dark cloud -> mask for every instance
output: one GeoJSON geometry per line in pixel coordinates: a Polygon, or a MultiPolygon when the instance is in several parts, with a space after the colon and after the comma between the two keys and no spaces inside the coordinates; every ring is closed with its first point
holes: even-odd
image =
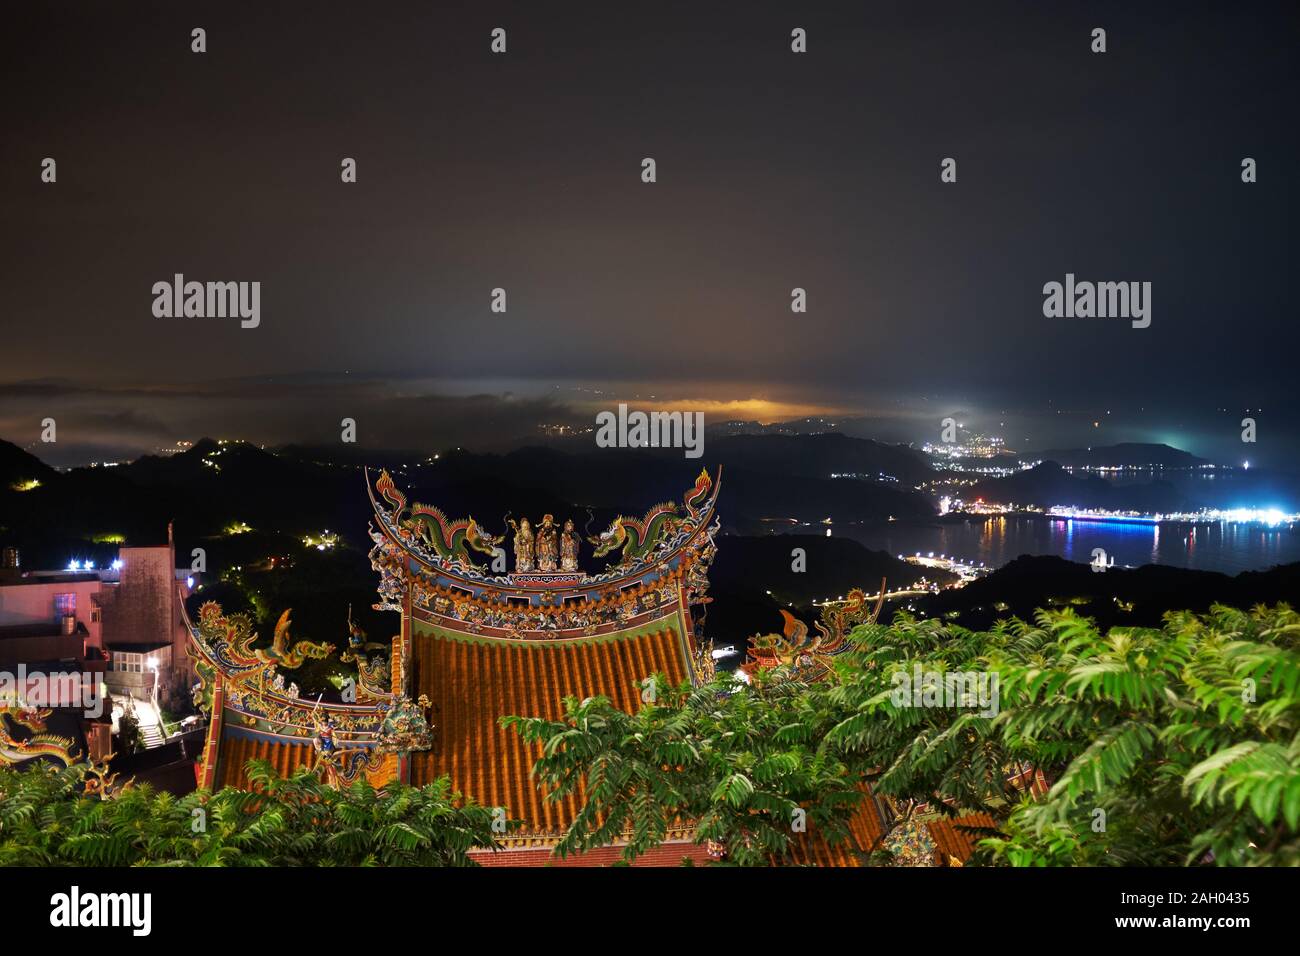
{"type": "MultiPolygon", "coordinates": [[[[100,401],[139,412],[140,420],[97,425],[134,444],[224,430],[276,440],[321,440],[340,415],[366,416],[363,442],[505,441],[551,408],[533,404],[563,382],[641,383],[714,403],[768,400],[845,409],[936,397],[995,416],[1016,409],[1050,429],[1055,408],[1124,418],[1134,433],[1199,435],[1226,446],[1244,409],[1266,407],[1265,442],[1300,418],[1291,378],[1297,342],[1291,305],[1297,141],[1293,6],[947,3],[925,9],[828,2],[804,10],[776,2],[658,5],[652,14],[615,4],[390,4],[381,12],[328,1],[300,9],[254,4],[21,5],[10,14],[0,45],[7,72],[0,242],[6,313],[0,382],[63,381],[5,392],[0,421],[11,435],[43,401],[86,412],[100,401]],[[1041,286],[1066,275],[1153,282],[1153,326],[1139,332],[1118,321],[1044,319],[1041,286]],[[150,286],[180,271],[191,279],[261,281],[263,323],[153,317],[150,286]],[[506,26],[511,52],[493,58],[487,31],[506,26]],[[788,52],[793,25],[808,28],[809,54],[788,52]],[[58,158],[58,184],[38,183],[39,160],[58,158]],[[1089,53],[1089,30],[1108,28],[1110,52],[1089,53]],[[500,285],[510,296],[506,315],[489,312],[489,293],[500,285]],[[958,159],[958,183],[939,183],[939,158],[958,159]],[[358,159],[359,183],[339,183],[341,157],[358,159]],[[1259,183],[1240,183],[1239,161],[1259,159],[1259,183]],[[189,30],[208,29],[208,53],[189,53],[189,30]],[[809,313],[790,314],[792,287],[808,289],[809,313]],[[639,183],[643,156],[657,158],[659,183],[639,183]]],[[[1044,446],[1062,443],[1060,434],[1032,434],[1044,446]]]]}
{"type": "Polygon", "coordinates": [[[266,445],[295,443],[335,445],[340,442],[344,417],[356,420],[358,445],[370,448],[430,450],[458,445],[491,450],[539,439],[538,426],[545,423],[573,423],[588,418],[550,398],[484,394],[448,395],[425,390],[416,382],[397,387],[375,381],[297,381],[288,383],[229,381],[182,388],[149,390],[76,387],[49,383],[0,386],[0,436],[26,447],[51,464],[64,465],[135,456],[205,437],[235,437],[266,445]],[[40,443],[41,423],[47,417],[57,421],[57,443],[40,443]],[[136,407],[147,397],[147,413],[136,407]]]}

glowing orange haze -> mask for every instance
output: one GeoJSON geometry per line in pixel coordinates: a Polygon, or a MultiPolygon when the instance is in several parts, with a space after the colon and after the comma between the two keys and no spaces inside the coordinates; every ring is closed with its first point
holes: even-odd
{"type": "MultiPolygon", "coordinates": [[[[708,421],[717,422],[733,420],[754,421],[765,424],[808,417],[837,417],[850,414],[850,410],[837,406],[778,401],[756,398],[726,401],[695,398],[681,398],[672,400],[625,400],[629,408],[647,411],[699,411],[704,413],[708,421]]],[[[610,405],[607,399],[603,402],[584,402],[583,405],[603,409],[610,405]]]]}

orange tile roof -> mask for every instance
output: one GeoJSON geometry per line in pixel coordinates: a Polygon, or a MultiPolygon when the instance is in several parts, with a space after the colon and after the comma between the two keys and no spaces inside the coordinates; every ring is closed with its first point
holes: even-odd
{"type": "MultiPolygon", "coordinates": [[[[786,865],[805,866],[858,867],[865,865],[864,856],[877,848],[892,825],[893,815],[886,805],[872,794],[868,785],[861,784],[865,797],[850,819],[848,839],[834,845],[810,830],[803,839],[793,841],[786,865]]],[[[939,852],[933,862],[941,866],[949,857],[963,863],[971,856],[977,843],[987,834],[965,828],[996,828],[996,821],[987,813],[972,813],[956,817],[930,817],[925,819],[925,825],[939,852]]]]}
{"type": "Polygon", "coordinates": [[[929,831],[939,851],[962,862],[969,858],[979,841],[988,835],[966,827],[987,828],[996,828],[996,822],[987,813],[974,813],[954,818],[940,818],[927,820],[929,831]]]}
{"type": "Polygon", "coordinates": [[[886,831],[880,809],[867,787],[863,784],[864,797],[849,820],[849,838],[833,845],[811,830],[802,838],[792,841],[789,857],[785,862],[787,866],[858,867],[864,865],[860,855],[871,852],[886,831]]]}
{"type": "Polygon", "coordinates": [[[255,738],[226,734],[222,737],[216,789],[229,786],[247,789],[249,785],[245,769],[246,762],[253,758],[269,760],[281,776],[286,776],[301,766],[314,764],[314,750],[310,741],[299,744],[262,737],[255,738]]]}
{"type": "Polygon", "coordinates": [[[514,729],[500,728],[497,718],[507,715],[561,718],[563,697],[605,696],[621,709],[630,710],[640,705],[640,681],[658,671],[675,683],[686,679],[688,672],[679,637],[671,627],[640,636],[575,642],[512,642],[456,639],[420,632],[413,635],[413,695],[426,694],[432,703],[431,718],[436,727],[434,749],[410,754],[411,782],[418,787],[448,773],[455,787],[486,806],[507,808],[511,818],[525,820],[524,833],[560,833],[569,825],[579,808],[572,795],[559,803],[545,802],[530,773],[541,746],[525,744],[514,729]]]}

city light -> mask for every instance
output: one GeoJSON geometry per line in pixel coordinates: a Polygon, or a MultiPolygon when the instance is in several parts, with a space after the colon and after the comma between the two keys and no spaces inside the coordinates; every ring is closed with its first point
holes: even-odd
{"type": "Polygon", "coordinates": [[[319,551],[324,551],[332,549],[338,544],[338,534],[325,529],[319,536],[313,535],[308,535],[303,538],[303,543],[305,547],[314,548],[319,551]]]}

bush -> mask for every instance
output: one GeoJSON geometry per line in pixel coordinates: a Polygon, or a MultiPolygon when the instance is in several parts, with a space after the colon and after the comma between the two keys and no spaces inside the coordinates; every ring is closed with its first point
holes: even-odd
{"type": "Polygon", "coordinates": [[[180,798],[142,786],[127,786],[106,799],[86,792],[87,763],[63,768],[42,763],[22,771],[0,767],[0,865],[47,866],[221,865],[226,866],[468,866],[470,849],[495,849],[492,811],[462,798],[444,777],[419,789],[397,783],[378,790],[362,780],[338,791],[325,785],[312,770],[302,768],[286,779],[278,776],[266,760],[248,762],[252,791],[227,788],[214,793],[198,792],[180,798]]]}

